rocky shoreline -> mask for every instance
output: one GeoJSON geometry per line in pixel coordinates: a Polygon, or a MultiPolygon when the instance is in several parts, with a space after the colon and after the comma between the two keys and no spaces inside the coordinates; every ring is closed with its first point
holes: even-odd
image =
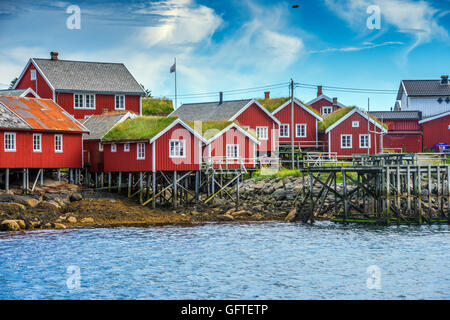
{"type": "Polygon", "coordinates": [[[241,186],[240,203],[238,208],[231,199],[217,197],[209,205],[197,204],[175,208],[161,208],[153,209],[142,206],[123,195],[98,191],[84,190],[78,186],[69,184],[65,182],[46,181],[45,187],[37,189],[34,195],[22,195],[20,190],[11,190],[6,193],[0,193],[0,231],[15,231],[39,229],[61,229],[81,227],[106,227],[134,225],[190,224],[206,222],[251,221],[281,221],[290,220],[295,213],[294,200],[300,189],[299,178],[288,177],[283,179],[269,179],[257,181],[251,179],[243,182],[241,186]]]}

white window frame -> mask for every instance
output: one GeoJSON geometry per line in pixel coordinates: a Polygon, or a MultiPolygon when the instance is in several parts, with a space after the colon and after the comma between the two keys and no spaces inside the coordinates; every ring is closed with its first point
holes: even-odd
{"type": "Polygon", "coordinates": [[[115,95],[114,102],[115,100],[115,110],[124,110],[126,109],[125,104],[125,95],[115,95]],[[123,97],[123,106],[119,106],[118,108],[117,102],[117,98],[119,97],[123,97]]]}
{"type": "Polygon", "coordinates": [[[268,127],[266,126],[257,126],[256,129],[256,133],[259,140],[268,140],[268,127]],[[265,131],[265,136],[261,136],[259,131],[262,130],[264,133],[265,131]]]}
{"type": "Polygon", "coordinates": [[[341,149],[352,149],[352,135],[350,134],[341,134],[340,137],[340,145],[341,149]],[[350,141],[349,139],[350,145],[348,146],[344,146],[343,143],[343,138],[346,137],[350,137],[350,141]]]}
{"type": "Polygon", "coordinates": [[[355,128],[359,128],[359,121],[352,121],[352,127],[355,128]]]}
{"type": "Polygon", "coordinates": [[[288,124],[280,124],[279,133],[279,137],[282,138],[289,138],[290,136],[290,125],[288,124]],[[287,135],[282,135],[282,130],[281,128],[283,127],[287,127],[287,135]]]}
{"type": "Polygon", "coordinates": [[[185,158],[186,156],[186,145],[185,140],[169,140],[169,158],[185,158]],[[173,154],[172,151],[177,149],[172,148],[172,143],[181,143],[181,147],[177,150],[179,151],[178,154],[173,154]],[[183,150],[183,155],[181,155],[181,150],[183,150]]]}
{"type": "Polygon", "coordinates": [[[4,135],[4,151],[7,152],[16,152],[16,133],[10,132],[5,132],[4,135]],[[8,147],[8,143],[12,145],[13,148],[6,148],[8,147]],[[10,137],[13,138],[9,141],[6,141],[9,139],[6,137],[10,137]]]}
{"type": "Polygon", "coordinates": [[[126,152],[130,152],[130,144],[129,143],[125,143],[123,147],[125,153],[126,152]]]}
{"type": "Polygon", "coordinates": [[[112,145],[111,143],[111,152],[117,152],[117,145],[113,143],[112,145]]]}
{"type": "Polygon", "coordinates": [[[369,134],[360,134],[359,137],[359,147],[362,149],[370,149],[371,145],[371,138],[369,134]],[[362,137],[368,137],[367,140],[368,146],[362,146],[362,141],[362,137]]]}
{"type": "Polygon", "coordinates": [[[323,106],[322,109],[322,115],[327,115],[332,113],[333,111],[333,107],[331,106],[323,106]],[[325,110],[330,110],[330,111],[326,113],[325,110]]]}
{"type": "Polygon", "coordinates": [[[73,103],[74,109],[81,110],[95,110],[96,108],[96,95],[94,94],[74,93],[73,96],[73,103]],[[93,106],[87,106],[87,97],[92,97],[93,102],[93,106]],[[78,96],[80,98],[78,99],[81,105],[78,105],[77,107],[76,101],[77,101],[76,97],[78,96]]]}
{"type": "Polygon", "coordinates": [[[450,125],[448,125],[448,129],[450,130],[450,125]]]}
{"type": "Polygon", "coordinates": [[[63,135],[59,134],[55,134],[54,139],[54,149],[55,153],[63,153],[63,135]],[[60,149],[56,147],[58,146],[57,141],[59,137],[60,141],[60,149]]]}
{"type": "Polygon", "coordinates": [[[37,78],[36,69],[31,69],[30,72],[30,79],[31,81],[35,81],[37,78]]]}
{"type": "Polygon", "coordinates": [[[100,141],[98,145],[99,146],[99,150],[98,148],[99,152],[103,152],[104,151],[104,147],[102,143],[100,141]]]}
{"type": "Polygon", "coordinates": [[[145,160],[145,143],[137,143],[137,149],[136,147],[137,156],[137,160],[145,160]],[[141,149],[142,147],[142,151],[141,149]]]}
{"type": "Polygon", "coordinates": [[[33,152],[42,152],[42,134],[33,134],[33,152]],[[35,141],[36,143],[35,138],[38,138],[39,145],[37,146],[39,147],[37,150],[36,146],[35,141]]]}
{"type": "Polygon", "coordinates": [[[227,144],[226,147],[226,158],[229,159],[238,159],[239,157],[239,145],[237,144],[227,144]],[[233,148],[233,153],[235,153],[235,155],[231,155],[230,157],[229,148],[233,148]]]}
{"type": "Polygon", "coordinates": [[[307,124],[301,123],[303,124],[296,124],[296,128],[295,133],[296,138],[303,138],[307,137],[307,124]],[[298,132],[299,134],[299,129],[300,127],[304,127],[304,132],[303,136],[301,133],[299,136],[298,132]]]}

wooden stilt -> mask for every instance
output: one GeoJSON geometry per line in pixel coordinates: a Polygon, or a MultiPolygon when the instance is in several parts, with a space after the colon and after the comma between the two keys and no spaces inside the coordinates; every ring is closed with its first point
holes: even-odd
{"type": "Polygon", "coordinates": [[[173,174],[173,189],[172,204],[175,209],[177,205],[177,171],[174,171],[173,174]]]}
{"type": "Polygon", "coordinates": [[[9,191],[10,180],[9,177],[10,173],[9,168],[6,168],[5,173],[5,190],[8,191],[9,191]]]}
{"type": "Polygon", "coordinates": [[[156,205],[156,193],[157,189],[156,178],[156,172],[152,172],[152,188],[153,192],[152,197],[152,208],[155,209],[156,205]]]}

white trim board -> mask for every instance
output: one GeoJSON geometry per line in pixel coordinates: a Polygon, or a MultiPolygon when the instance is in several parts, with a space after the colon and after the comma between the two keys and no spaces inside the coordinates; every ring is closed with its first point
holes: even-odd
{"type": "Polygon", "coordinates": [[[231,121],[233,121],[248,108],[254,103],[266,113],[276,124],[280,125],[280,121],[273,116],[269,111],[256,100],[254,99],[252,99],[232,117],[228,120],[231,121]]]}
{"type": "MultiPolygon", "coordinates": [[[[331,103],[333,103],[333,99],[323,94],[321,95],[306,103],[306,104],[310,105],[322,99],[324,99],[331,103]]],[[[337,105],[340,107],[344,108],[347,107],[338,101],[337,105]]]]}
{"type": "Polygon", "coordinates": [[[240,132],[251,139],[255,144],[260,145],[260,141],[234,123],[230,124],[230,125],[223,129],[218,133],[214,136],[208,140],[207,139],[207,144],[209,144],[218,138],[230,129],[234,127],[235,128],[240,132]]]}
{"type": "Polygon", "coordinates": [[[186,129],[189,131],[196,137],[206,144],[207,144],[207,141],[200,135],[191,127],[185,123],[180,119],[177,119],[173,122],[163,130],[160,132],[150,140],[150,144],[151,143],[155,141],[161,137],[164,134],[178,124],[182,125],[186,129]]]}
{"type": "Polygon", "coordinates": [[[368,117],[365,113],[361,112],[359,109],[355,108],[340,119],[337,121],[335,123],[325,130],[325,134],[329,132],[339,125],[354,114],[357,113],[373,124],[377,127],[383,132],[386,133],[387,131],[386,129],[374,120],[373,119],[368,117]]]}
{"type": "MultiPolygon", "coordinates": [[[[295,105],[299,106],[301,108],[306,111],[320,121],[324,121],[322,120],[324,119],[311,110],[305,105],[300,101],[295,98],[293,100],[295,105]]],[[[274,115],[283,109],[291,104],[291,99],[283,104],[271,113],[274,115]]]]}
{"type": "Polygon", "coordinates": [[[423,119],[418,122],[420,124],[431,121],[439,119],[446,116],[450,115],[450,111],[449,111],[433,116],[423,119]]]}

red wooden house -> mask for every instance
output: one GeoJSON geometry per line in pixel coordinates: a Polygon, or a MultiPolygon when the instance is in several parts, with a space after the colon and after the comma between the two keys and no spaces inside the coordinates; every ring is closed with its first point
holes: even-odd
{"type": "Polygon", "coordinates": [[[318,86],[317,97],[306,104],[310,106],[310,107],[317,111],[317,112],[323,116],[325,116],[332,113],[333,112],[346,107],[346,106],[341,103],[339,103],[336,97],[332,98],[329,97],[323,94],[322,90],[322,86],[318,86]]]}
{"type": "Polygon", "coordinates": [[[128,111],[138,114],[142,114],[142,97],[146,93],[123,64],[119,63],[106,63],[62,60],[58,59],[58,53],[52,51],[50,59],[31,58],[16,82],[14,89],[25,89],[32,88],[40,97],[51,99],[76,118],[81,119],[91,115],[115,111],[128,111]]]}
{"type": "Polygon", "coordinates": [[[279,138],[280,144],[291,144],[291,135],[294,134],[294,144],[298,145],[302,148],[309,148],[318,149],[318,123],[323,120],[323,118],[310,108],[295,98],[293,102],[294,108],[294,128],[291,128],[291,100],[287,101],[271,113],[280,121],[279,138]]]}
{"type": "MultiPolygon", "coordinates": [[[[203,151],[203,161],[208,165],[212,166],[216,169],[225,169],[255,168],[256,164],[256,153],[257,147],[260,143],[257,138],[247,131],[240,127],[237,123],[226,121],[219,122],[215,121],[213,122],[199,123],[198,126],[201,126],[202,134],[207,141],[203,151]]],[[[194,127],[198,133],[200,128],[194,124],[194,127]]]]}
{"type": "Polygon", "coordinates": [[[136,117],[135,113],[128,112],[123,113],[110,113],[102,115],[95,115],[90,117],[83,122],[83,124],[90,132],[89,136],[88,134],[83,135],[83,141],[84,167],[88,167],[90,172],[103,172],[104,157],[103,146],[101,142],[102,138],[114,127],[127,119],[136,117]]]}
{"type": "Polygon", "coordinates": [[[51,168],[82,168],[82,134],[89,132],[84,126],[70,116],[59,106],[51,100],[2,95],[0,99],[0,140],[2,144],[0,151],[0,168],[38,168],[42,169],[51,168]]]}
{"type": "Polygon", "coordinates": [[[170,114],[170,116],[175,116],[186,121],[236,121],[244,129],[254,131],[260,143],[257,147],[257,156],[264,154],[272,155],[272,152],[278,151],[278,131],[280,122],[265,108],[255,99],[251,99],[228,101],[223,101],[222,93],[218,102],[182,104],[180,107],[170,114]]]}
{"type": "Polygon", "coordinates": [[[322,126],[325,130],[325,134],[328,140],[328,153],[336,152],[339,158],[351,158],[353,154],[374,154],[381,153],[383,149],[383,136],[387,131],[382,124],[375,119],[367,116],[367,114],[354,107],[339,110],[324,119],[322,126]]]}
{"type": "Polygon", "coordinates": [[[170,171],[196,171],[200,170],[202,149],[206,140],[190,126],[185,123],[181,120],[174,117],[138,117],[124,121],[117,125],[105,135],[102,141],[104,146],[104,172],[147,172],[170,171]]]}
{"type": "Polygon", "coordinates": [[[419,122],[422,118],[421,111],[373,111],[375,112],[370,112],[370,114],[388,126],[388,132],[383,138],[383,149],[401,153],[401,152],[416,153],[422,152],[423,136],[421,127],[419,122]]]}
{"type": "Polygon", "coordinates": [[[450,144],[450,111],[448,111],[434,116],[428,117],[418,122],[422,126],[423,136],[423,145],[424,149],[432,150],[437,152],[436,144],[440,143],[443,144],[450,144]]]}

